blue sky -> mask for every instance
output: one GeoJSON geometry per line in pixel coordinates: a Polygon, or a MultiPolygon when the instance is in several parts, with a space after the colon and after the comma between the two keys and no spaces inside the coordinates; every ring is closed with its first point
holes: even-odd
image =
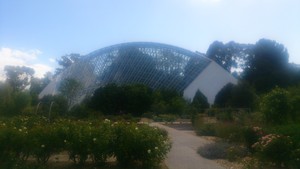
{"type": "Polygon", "coordinates": [[[288,49],[290,56],[290,62],[300,63],[300,0],[294,0],[51,0],[47,1],[37,0],[0,0],[0,81],[4,65],[24,65],[36,69],[36,76],[40,77],[47,71],[53,71],[56,65],[54,60],[66,54],[73,53],[87,54],[100,48],[119,43],[138,41],[147,41],[165,43],[204,53],[213,41],[217,40],[225,42],[234,41],[241,43],[254,43],[263,38],[271,39],[283,44],[288,49]]]}

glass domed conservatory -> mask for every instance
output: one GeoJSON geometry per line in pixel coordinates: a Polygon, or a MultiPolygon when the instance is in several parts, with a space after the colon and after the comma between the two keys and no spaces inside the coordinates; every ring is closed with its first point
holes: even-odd
{"type": "Polygon", "coordinates": [[[141,42],[133,42],[114,45],[97,50],[83,57],[65,70],[60,74],[40,93],[40,97],[51,94],[52,95],[57,94],[60,83],[63,79],[70,78],[77,80],[81,84],[82,88],[78,93],[78,101],[82,100],[85,96],[92,94],[99,87],[112,83],[120,85],[125,84],[135,84],[137,83],[146,85],[153,89],[159,89],[161,88],[175,90],[182,93],[186,99],[192,99],[198,89],[207,97],[209,103],[213,103],[215,96],[221,88],[229,82],[236,84],[237,80],[221,67],[213,61],[207,58],[204,54],[169,45],[159,43],[141,42]]]}

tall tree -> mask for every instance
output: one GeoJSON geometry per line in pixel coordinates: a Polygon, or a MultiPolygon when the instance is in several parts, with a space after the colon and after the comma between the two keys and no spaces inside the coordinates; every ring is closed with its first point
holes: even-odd
{"type": "Polygon", "coordinates": [[[226,70],[231,73],[235,72],[239,74],[242,70],[247,66],[245,65],[249,55],[251,54],[252,49],[253,45],[247,44],[240,44],[232,41],[225,44],[221,42],[217,41],[214,41],[209,47],[206,53],[207,57],[215,61],[216,62],[226,70]]]}
{"type": "Polygon", "coordinates": [[[6,75],[6,82],[12,87],[14,91],[22,91],[27,87],[29,86],[32,78],[33,78],[34,70],[31,68],[23,66],[5,66],[4,71],[5,69],[6,75]]]}
{"type": "Polygon", "coordinates": [[[248,62],[248,66],[245,70],[243,76],[244,79],[254,86],[257,91],[261,93],[264,93],[269,91],[276,86],[282,87],[286,87],[290,83],[289,74],[289,66],[288,61],[289,57],[287,49],[283,45],[276,42],[276,41],[265,39],[260,39],[255,45],[253,50],[253,54],[249,57],[248,62]]]}
{"type": "Polygon", "coordinates": [[[57,68],[55,72],[55,75],[58,75],[59,74],[68,67],[72,65],[74,63],[78,61],[81,57],[81,55],[80,54],[72,53],[70,54],[69,54],[61,56],[61,58],[57,60],[58,64],[59,64],[60,68],[57,68]]]}

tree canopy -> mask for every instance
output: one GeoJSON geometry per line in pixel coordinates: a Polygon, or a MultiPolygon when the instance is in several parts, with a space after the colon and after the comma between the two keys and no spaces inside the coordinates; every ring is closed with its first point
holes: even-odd
{"type": "Polygon", "coordinates": [[[56,69],[55,74],[56,75],[60,74],[64,70],[68,67],[72,65],[74,63],[78,61],[81,57],[81,55],[80,54],[72,53],[70,54],[69,54],[61,56],[61,58],[59,59],[57,59],[57,63],[58,63],[60,67],[56,69]]]}
{"type": "Polygon", "coordinates": [[[243,75],[243,79],[247,81],[254,86],[257,91],[261,93],[264,93],[269,91],[276,86],[285,87],[290,83],[289,75],[288,62],[289,57],[287,49],[283,45],[271,40],[265,39],[260,39],[255,45],[253,50],[253,54],[249,57],[247,65],[248,65],[244,71],[243,75]]]}
{"type": "Polygon", "coordinates": [[[32,78],[33,78],[34,70],[31,68],[23,66],[5,66],[4,71],[5,69],[6,75],[6,82],[12,87],[14,91],[22,91],[27,87],[29,86],[32,78]]]}

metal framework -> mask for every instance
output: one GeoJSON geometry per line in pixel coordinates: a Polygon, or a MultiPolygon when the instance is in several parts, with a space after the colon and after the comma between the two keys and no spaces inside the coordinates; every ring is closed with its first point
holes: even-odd
{"type": "Polygon", "coordinates": [[[42,91],[41,95],[52,94],[57,93],[58,87],[62,80],[68,78],[73,78],[80,82],[83,88],[80,92],[81,96],[92,93],[95,89],[108,84],[113,83],[120,85],[125,84],[136,84],[134,83],[144,84],[154,89],[159,89],[161,88],[175,90],[181,92],[192,82],[211,61],[203,54],[194,52],[181,48],[169,45],[159,43],[143,42],[134,42],[132,43],[123,43],[103,48],[95,51],[85,56],[80,60],[72,65],[63,72],[51,83],[42,91]]]}

